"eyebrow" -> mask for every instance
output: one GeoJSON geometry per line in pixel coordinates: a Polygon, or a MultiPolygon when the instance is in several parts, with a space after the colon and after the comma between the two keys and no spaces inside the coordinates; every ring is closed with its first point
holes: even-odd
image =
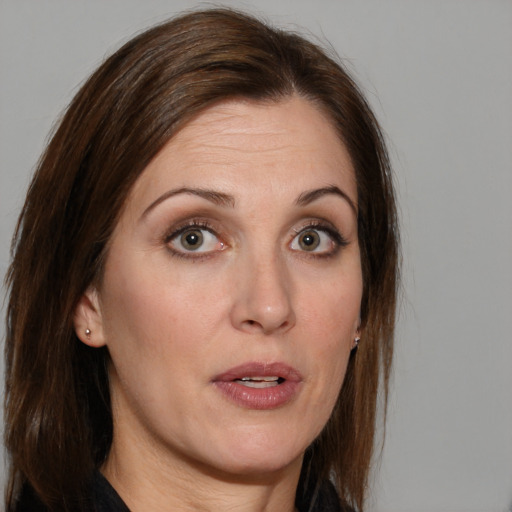
{"type": "MultiPolygon", "coordinates": [[[[231,207],[235,207],[235,199],[232,195],[209,189],[184,187],[173,189],[166,192],[160,196],[147,207],[142,214],[141,219],[145,218],[149,213],[153,209],[166,200],[174,196],[182,194],[188,194],[197,196],[207,200],[219,206],[231,207]]],[[[342,198],[346,201],[357,216],[357,209],[351,198],[337,186],[333,185],[304,192],[296,199],[295,204],[302,207],[306,206],[320,198],[326,195],[336,195],[342,198]]]]}
{"type": "Polygon", "coordinates": [[[223,206],[234,207],[235,203],[235,199],[232,195],[208,189],[184,187],[176,189],[173,189],[166,192],[160,196],[145,209],[141,217],[142,218],[146,217],[150,211],[163,202],[171,197],[181,194],[188,194],[197,196],[207,200],[219,206],[223,206]]]}
{"type": "Polygon", "coordinates": [[[296,203],[299,206],[305,206],[326,195],[330,195],[331,194],[336,195],[344,199],[349,205],[357,217],[358,213],[357,207],[350,197],[342,190],[338,187],[333,185],[325,187],[304,192],[297,198],[296,203]]]}

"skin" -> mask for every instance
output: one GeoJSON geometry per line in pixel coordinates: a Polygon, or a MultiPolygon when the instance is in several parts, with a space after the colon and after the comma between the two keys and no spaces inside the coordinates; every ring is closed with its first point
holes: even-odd
{"type": "Polygon", "coordinates": [[[236,100],[213,106],[183,128],[145,169],[130,194],[112,238],[101,284],[88,288],[76,310],[75,325],[78,336],[90,346],[107,345],[112,359],[110,371],[114,424],[113,447],[102,470],[133,512],[183,510],[292,511],[304,451],[322,430],[331,413],[341,386],[359,321],[362,281],[357,231],[357,191],[350,156],[326,117],[308,101],[295,96],[275,104],[236,100]],[[300,372],[301,379],[293,399],[278,408],[263,411],[244,407],[227,398],[213,382],[214,377],[240,364],[256,361],[285,363],[300,372]],[[192,232],[204,238],[194,251],[182,244],[192,232]],[[315,196],[304,199],[309,191],[321,189],[315,196]],[[216,192],[206,196],[197,189],[216,192]],[[197,192],[175,192],[186,188],[197,192]]]}

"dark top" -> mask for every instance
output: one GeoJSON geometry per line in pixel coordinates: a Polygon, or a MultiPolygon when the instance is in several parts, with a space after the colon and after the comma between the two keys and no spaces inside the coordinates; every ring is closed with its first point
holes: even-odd
{"type": "MultiPolygon", "coordinates": [[[[296,505],[300,512],[351,512],[351,510],[341,508],[337,494],[333,485],[329,482],[325,480],[320,487],[307,494],[301,498],[297,497],[296,505]]],[[[129,510],[115,490],[105,478],[98,471],[93,479],[91,495],[91,504],[86,508],[92,512],[130,512],[129,510]]],[[[41,502],[29,486],[25,486],[23,490],[17,507],[15,512],[50,512],[41,502]]]]}

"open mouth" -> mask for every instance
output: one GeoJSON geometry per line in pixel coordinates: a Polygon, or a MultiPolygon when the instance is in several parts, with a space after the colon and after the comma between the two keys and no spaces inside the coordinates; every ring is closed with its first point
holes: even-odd
{"type": "Polygon", "coordinates": [[[233,381],[247,387],[261,389],[266,388],[273,387],[277,386],[285,381],[285,379],[281,377],[277,376],[257,376],[253,377],[244,377],[240,379],[236,379],[233,381]]]}
{"type": "Polygon", "coordinates": [[[302,385],[303,379],[298,370],[285,363],[277,362],[270,363],[260,362],[249,362],[230,369],[212,379],[212,383],[228,400],[237,405],[247,409],[263,410],[276,409],[292,401],[300,392],[302,385]]]}

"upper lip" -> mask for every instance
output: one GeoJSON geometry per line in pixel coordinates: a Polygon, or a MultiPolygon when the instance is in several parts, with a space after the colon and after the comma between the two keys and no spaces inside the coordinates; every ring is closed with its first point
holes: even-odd
{"type": "Polygon", "coordinates": [[[239,380],[245,377],[264,377],[275,376],[287,380],[299,382],[303,379],[299,371],[287,364],[280,362],[267,363],[261,362],[248,362],[232,368],[214,377],[213,381],[227,382],[239,380]]]}

